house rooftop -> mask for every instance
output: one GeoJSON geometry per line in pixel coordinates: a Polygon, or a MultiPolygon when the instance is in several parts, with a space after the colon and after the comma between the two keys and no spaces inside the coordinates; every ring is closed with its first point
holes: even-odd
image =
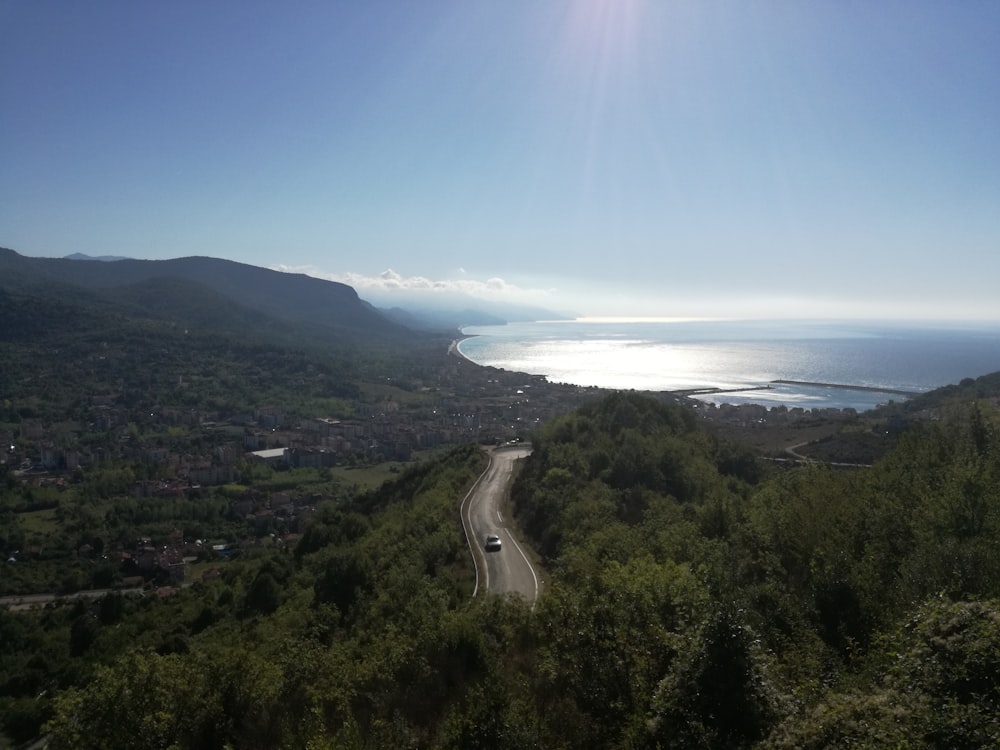
{"type": "Polygon", "coordinates": [[[250,452],[252,455],[264,460],[273,459],[280,459],[285,456],[287,449],[285,448],[277,448],[273,449],[268,449],[250,452]]]}

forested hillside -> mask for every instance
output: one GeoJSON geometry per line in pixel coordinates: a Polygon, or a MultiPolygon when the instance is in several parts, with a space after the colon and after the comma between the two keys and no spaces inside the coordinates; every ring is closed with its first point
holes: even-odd
{"type": "Polygon", "coordinates": [[[259,326],[287,336],[292,334],[293,324],[310,324],[313,338],[337,341],[373,339],[399,342],[415,336],[412,331],[394,323],[358,297],[354,289],[343,284],[209,257],[191,257],[157,261],[125,259],[108,262],[23,256],[10,249],[0,248],[0,288],[16,293],[49,297],[54,289],[76,298],[83,294],[128,313],[176,321],[201,322],[212,327],[231,327],[241,330],[259,326]]]}
{"type": "Polygon", "coordinates": [[[221,575],[164,598],[115,596],[31,613],[1,613],[5,728],[11,737],[44,720],[53,747],[122,747],[511,748],[674,748],[985,747],[1000,737],[1000,497],[1000,446],[995,409],[972,402],[946,421],[913,425],[890,456],[869,470],[769,469],[737,446],[723,444],[702,430],[689,411],[634,394],[616,394],[549,423],[539,431],[513,491],[517,519],[548,565],[547,589],[533,611],[517,600],[470,598],[473,576],[456,509],[485,462],[478,447],[458,448],[442,461],[416,465],[377,491],[325,506],[295,547],[254,550],[220,567],[221,575]]]}
{"type": "Polygon", "coordinates": [[[1000,729],[1000,555],[1000,449],[995,408],[970,402],[945,422],[914,424],[892,454],[870,470],[844,471],[812,466],[779,472],[762,481],[752,459],[707,437],[684,411],[621,393],[542,429],[515,496],[521,518],[552,562],[555,582],[538,614],[552,640],[539,649],[559,677],[539,695],[552,695],[562,724],[577,733],[566,746],[644,747],[981,747],[996,741],[1000,729]]]}
{"type": "Polygon", "coordinates": [[[255,747],[384,747],[423,744],[467,689],[493,668],[487,610],[468,606],[474,578],[455,504],[486,464],[479,449],[469,445],[438,462],[413,467],[396,480],[354,502],[324,507],[297,547],[258,548],[220,566],[220,575],[165,597],[112,595],[91,606],[82,602],[33,613],[1,613],[5,728],[12,736],[51,715],[51,747],[255,747]]]}

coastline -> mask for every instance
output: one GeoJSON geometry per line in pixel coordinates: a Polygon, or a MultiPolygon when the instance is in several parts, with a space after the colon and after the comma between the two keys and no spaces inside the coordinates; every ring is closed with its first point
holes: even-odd
{"type": "Polygon", "coordinates": [[[449,345],[448,352],[449,355],[457,356],[466,361],[479,366],[480,365],[469,358],[461,351],[459,346],[461,342],[475,336],[463,335],[453,339],[449,345]]]}
{"type": "Polygon", "coordinates": [[[996,371],[1000,362],[1000,334],[986,341],[978,331],[964,336],[936,326],[885,326],[863,321],[836,325],[797,322],[793,324],[707,321],[677,323],[539,322],[493,327],[472,326],[453,339],[449,351],[474,364],[543,377],[551,382],[603,389],[674,394],[706,403],[812,409],[853,409],[862,413],[892,401],[906,400],[938,388],[996,371]],[[470,349],[479,361],[460,348],[465,338],[480,338],[470,349]]]}
{"type": "MultiPolygon", "coordinates": [[[[567,385],[582,388],[593,388],[601,391],[612,392],[616,391],[645,393],[655,396],[667,396],[676,398],[694,408],[709,409],[705,416],[720,408],[727,414],[742,413],[745,408],[762,408],[775,414],[791,409],[796,406],[807,413],[822,412],[829,416],[834,413],[851,414],[868,410],[847,406],[839,406],[790,404],[764,399],[753,399],[751,395],[735,402],[721,400],[717,402],[709,399],[710,396],[725,394],[738,395],[746,392],[771,391],[783,385],[800,385],[808,387],[818,387],[822,386],[875,393],[903,393],[899,391],[885,390],[871,387],[784,380],[775,380],[763,385],[729,388],[707,387],[692,389],[651,389],[609,388],[601,386],[589,386],[553,380],[552,385],[567,385]]],[[[548,381],[548,375],[533,375],[491,365],[483,365],[466,356],[459,348],[461,341],[477,336],[471,335],[453,339],[448,346],[448,354],[479,368],[496,368],[512,374],[522,374],[527,378],[540,377],[548,381]]],[[[917,395],[917,392],[905,392],[910,395],[917,395]]]]}

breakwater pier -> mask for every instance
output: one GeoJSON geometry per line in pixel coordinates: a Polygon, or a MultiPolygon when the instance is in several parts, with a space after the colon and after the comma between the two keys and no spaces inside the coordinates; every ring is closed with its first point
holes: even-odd
{"type": "Polygon", "coordinates": [[[882,387],[807,381],[777,379],[770,381],[771,384],[830,388],[892,394],[907,396],[913,396],[920,395],[920,391],[897,389],[882,387]]]}
{"type": "Polygon", "coordinates": [[[705,387],[671,391],[676,395],[683,396],[688,396],[773,390],[775,386],[799,386],[847,390],[905,396],[909,397],[920,395],[920,391],[884,387],[810,381],[777,379],[762,385],[727,388],[713,387],[705,387]]]}

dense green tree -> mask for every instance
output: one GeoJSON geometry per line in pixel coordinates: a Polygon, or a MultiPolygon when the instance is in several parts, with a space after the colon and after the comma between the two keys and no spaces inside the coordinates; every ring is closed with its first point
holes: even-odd
{"type": "Polygon", "coordinates": [[[281,587],[270,572],[261,571],[252,581],[247,592],[245,606],[250,612],[260,614],[269,614],[275,611],[281,603],[281,587]]]}
{"type": "Polygon", "coordinates": [[[100,668],[87,685],[66,691],[57,704],[55,717],[48,726],[52,748],[142,747],[147,748],[210,748],[231,745],[249,748],[277,747],[280,740],[281,706],[276,700],[276,693],[283,681],[275,666],[268,666],[253,654],[224,652],[212,657],[172,654],[164,656],[132,650],[109,667],[100,668]]]}
{"type": "Polygon", "coordinates": [[[949,749],[994,747],[1000,739],[1000,606],[996,600],[977,602],[954,602],[933,598],[917,609],[911,618],[880,640],[880,652],[872,657],[872,675],[863,685],[831,691],[817,704],[802,714],[790,715],[761,746],[765,748],[810,748],[899,747],[949,749]]]}
{"type": "Polygon", "coordinates": [[[780,689],[773,684],[768,663],[769,659],[752,629],[744,622],[745,614],[729,607],[723,607],[708,618],[685,647],[670,672],[658,686],[653,702],[653,719],[649,726],[653,743],[664,748],[712,747],[727,748],[746,748],[764,737],[782,713],[780,689]]]}

